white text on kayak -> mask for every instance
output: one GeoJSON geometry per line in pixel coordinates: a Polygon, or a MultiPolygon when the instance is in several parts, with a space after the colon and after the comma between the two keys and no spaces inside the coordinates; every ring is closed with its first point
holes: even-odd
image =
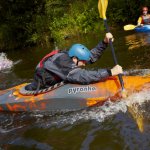
{"type": "Polygon", "coordinates": [[[96,87],[90,86],[86,86],[84,87],[79,87],[69,88],[68,90],[68,94],[74,94],[87,92],[91,92],[96,91],[96,87]]]}

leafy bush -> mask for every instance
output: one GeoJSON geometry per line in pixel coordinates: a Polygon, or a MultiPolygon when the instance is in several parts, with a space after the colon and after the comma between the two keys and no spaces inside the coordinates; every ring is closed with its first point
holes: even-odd
{"type": "MultiPolygon", "coordinates": [[[[62,42],[67,37],[78,34],[85,34],[89,32],[96,32],[101,29],[103,29],[103,25],[102,20],[100,22],[99,15],[97,5],[98,0],[36,0],[30,0],[30,2],[27,0],[11,0],[7,1],[5,0],[1,0],[0,3],[0,49],[12,49],[29,45],[36,44],[45,46],[46,44],[48,47],[51,41],[62,42]]],[[[112,25],[130,23],[136,24],[137,20],[140,15],[141,11],[141,7],[144,5],[150,6],[150,0],[109,0],[109,3],[107,11],[107,17],[112,25]]]]}

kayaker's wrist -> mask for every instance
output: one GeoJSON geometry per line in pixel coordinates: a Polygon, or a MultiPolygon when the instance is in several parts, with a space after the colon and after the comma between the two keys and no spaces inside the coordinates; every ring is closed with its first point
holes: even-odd
{"type": "Polygon", "coordinates": [[[107,71],[109,75],[109,76],[113,76],[112,75],[111,69],[107,69],[107,71]]]}
{"type": "Polygon", "coordinates": [[[108,45],[107,41],[106,43],[104,39],[102,42],[102,43],[106,45],[108,45]]]}
{"type": "Polygon", "coordinates": [[[108,44],[110,41],[110,39],[113,43],[114,39],[113,36],[109,31],[107,34],[106,32],[105,38],[103,40],[105,44],[108,44]]]}

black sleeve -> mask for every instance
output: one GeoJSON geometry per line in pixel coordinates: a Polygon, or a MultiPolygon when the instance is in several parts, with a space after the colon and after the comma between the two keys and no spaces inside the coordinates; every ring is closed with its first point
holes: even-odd
{"type": "Polygon", "coordinates": [[[106,69],[92,70],[94,71],[90,70],[87,70],[79,68],[77,68],[73,70],[68,74],[67,79],[67,81],[73,83],[85,84],[89,84],[92,83],[97,82],[106,78],[110,76],[111,76],[110,70],[106,69]]]}
{"type": "Polygon", "coordinates": [[[95,62],[100,58],[104,51],[107,47],[108,44],[103,41],[99,42],[99,43],[96,47],[91,50],[92,55],[91,58],[90,63],[94,63],[95,62]]]}

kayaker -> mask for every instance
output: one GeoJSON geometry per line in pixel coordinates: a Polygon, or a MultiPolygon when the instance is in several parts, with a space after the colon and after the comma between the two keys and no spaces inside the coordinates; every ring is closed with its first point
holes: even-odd
{"type": "Polygon", "coordinates": [[[145,25],[150,24],[150,14],[148,14],[148,7],[143,7],[142,10],[142,15],[139,17],[137,25],[140,26],[141,26],[145,25]]]}
{"type": "Polygon", "coordinates": [[[106,48],[111,38],[113,42],[113,37],[111,33],[106,33],[104,40],[100,42],[99,43],[96,47],[91,50],[88,49],[88,48],[81,44],[75,44],[67,51],[54,51],[42,59],[38,65],[37,65],[34,77],[34,80],[30,85],[26,86],[26,90],[37,90],[46,88],[57,83],[61,81],[70,82],[68,83],[88,84],[93,83],[105,79],[110,76],[114,76],[123,73],[122,67],[118,65],[117,65],[111,69],[88,70],[81,68],[87,64],[96,62],[101,56],[106,48]]]}

